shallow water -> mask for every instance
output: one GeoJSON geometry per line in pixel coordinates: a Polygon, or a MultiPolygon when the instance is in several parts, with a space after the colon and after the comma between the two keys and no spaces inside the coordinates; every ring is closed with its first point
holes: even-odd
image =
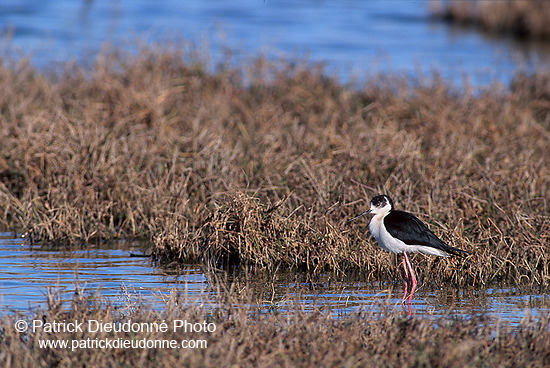
{"type": "Polygon", "coordinates": [[[439,71],[445,79],[460,83],[466,79],[476,87],[497,80],[507,84],[515,70],[548,68],[550,64],[550,47],[546,43],[520,41],[507,37],[490,37],[474,29],[456,28],[430,18],[429,1],[393,0],[345,1],[218,1],[134,1],[54,0],[39,2],[32,0],[8,0],[0,2],[0,35],[9,40],[14,47],[25,54],[31,54],[36,65],[47,66],[54,62],[77,60],[90,63],[104,44],[116,45],[125,49],[135,49],[137,39],[141,43],[165,43],[171,40],[188,40],[210,57],[213,64],[223,59],[228,50],[241,62],[262,53],[271,58],[285,58],[306,57],[313,61],[325,63],[329,73],[338,75],[345,80],[355,77],[361,80],[366,76],[378,73],[394,72],[418,76],[418,72],[430,74],[433,70],[439,71]]]}
{"type": "MultiPolygon", "coordinates": [[[[161,309],[171,292],[178,292],[188,302],[214,305],[222,298],[217,298],[224,288],[217,285],[220,281],[209,278],[200,265],[188,265],[176,271],[154,266],[150,258],[130,256],[133,254],[143,254],[148,252],[140,245],[122,242],[96,246],[88,245],[85,249],[71,251],[43,246],[30,246],[22,238],[16,238],[10,233],[0,233],[0,309],[5,313],[33,311],[46,308],[46,296],[50,287],[65,301],[71,301],[76,290],[83,289],[88,292],[97,292],[114,304],[125,305],[141,302],[149,302],[161,309]]],[[[401,284],[375,283],[370,284],[358,281],[333,281],[329,275],[321,276],[312,282],[304,281],[304,275],[283,275],[270,280],[250,278],[248,287],[266,312],[292,310],[297,303],[305,310],[322,310],[337,317],[358,313],[387,310],[388,304],[400,312],[401,284]]],[[[509,287],[481,289],[464,291],[454,289],[440,290],[428,290],[421,285],[411,306],[411,314],[417,317],[435,318],[443,316],[471,317],[485,315],[493,319],[517,324],[526,316],[550,312],[550,294],[523,291],[509,287]]]]}
{"type": "Polygon", "coordinates": [[[31,246],[23,239],[14,237],[10,234],[0,233],[0,305],[3,311],[21,311],[44,307],[48,288],[60,293],[64,300],[70,300],[77,289],[93,293],[98,290],[101,295],[120,303],[133,295],[147,298],[169,293],[173,289],[202,297],[207,296],[207,279],[199,267],[188,266],[182,274],[170,275],[161,269],[153,267],[150,258],[132,257],[131,254],[143,254],[141,246],[133,244],[119,243],[101,246],[89,245],[79,250],[67,250],[45,246],[31,246]]]}

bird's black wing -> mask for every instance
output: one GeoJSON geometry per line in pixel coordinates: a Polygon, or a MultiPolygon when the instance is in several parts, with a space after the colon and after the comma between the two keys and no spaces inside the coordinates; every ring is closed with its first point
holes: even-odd
{"type": "Polygon", "coordinates": [[[438,238],[423,222],[413,215],[406,212],[393,210],[384,219],[384,223],[387,231],[394,237],[399,239],[409,245],[419,245],[431,247],[455,255],[463,255],[469,253],[460,249],[449,246],[438,238]]]}

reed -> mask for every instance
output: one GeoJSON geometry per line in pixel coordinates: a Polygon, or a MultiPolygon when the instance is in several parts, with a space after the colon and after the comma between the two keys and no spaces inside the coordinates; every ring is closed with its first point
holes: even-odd
{"type": "Polygon", "coordinates": [[[393,197],[398,207],[419,215],[444,241],[473,254],[465,259],[443,259],[416,255],[414,262],[420,277],[430,284],[479,285],[497,281],[542,285],[550,283],[549,144],[548,94],[544,74],[519,75],[511,88],[491,88],[477,94],[455,88],[436,78],[429,80],[406,80],[397,77],[372,79],[359,89],[343,85],[325,75],[321,67],[305,62],[268,61],[261,58],[251,64],[232,69],[230,61],[214,73],[207,73],[208,66],[179,51],[152,47],[132,55],[106,50],[89,70],[69,64],[53,73],[36,70],[25,59],[0,65],[0,219],[5,227],[25,232],[31,241],[80,244],[116,238],[151,239],[157,260],[211,262],[218,266],[237,264],[273,270],[282,266],[317,273],[326,270],[349,272],[360,269],[371,280],[399,277],[394,256],[379,249],[369,237],[365,219],[347,225],[344,221],[365,210],[374,194],[387,193],[393,197]]]}

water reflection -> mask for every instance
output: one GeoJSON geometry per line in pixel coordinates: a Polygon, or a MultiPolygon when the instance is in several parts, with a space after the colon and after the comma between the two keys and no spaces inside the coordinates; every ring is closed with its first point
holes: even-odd
{"type": "Polygon", "coordinates": [[[420,286],[409,310],[401,305],[402,286],[400,282],[390,283],[365,283],[356,275],[343,281],[330,274],[321,275],[312,280],[307,275],[294,273],[278,273],[274,275],[258,272],[251,274],[241,273],[234,275],[223,272],[207,272],[202,265],[186,265],[176,269],[156,266],[148,257],[134,257],[130,255],[148,253],[147,247],[142,244],[121,242],[87,246],[81,249],[71,250],[56,247],[38,246],[31,247],[22,240],[8,233],[0,233],[0,304],[4,312],[23,311],[45,308],[46,296],[50,287],[66,302],[72,300],[76,292],[97,292],[115,304],[126,304],[130,302],[148,302],[162,308],[172,293],[180,294],[186,302],[215,306],[222,300],[228,288],[246,290],[263,311],[281,313],[295,309],[297,305],[305,311],[322,310],[336,317],[362,313],[392,310],[420,317],[436,318],[442,316],[472,317],[483,315],[517,324],[525,317],[542,313],[550,313],[550,294],[541,290],[521,290],[514,288],[494,288],[461,290],[454,288],[437,290],[420,286]]]}
{"type": "Polygon", "coordinates": [[[292,310],[295,303],[299,303],[303,309],[312,311],[320,309],[327,310],[336,317],[359,313],[363,314],[372,312],[387,311],[389,306],[395,311],[403,311],[406,315],[431,318],[446,317],[472,317],[482,315],[497,320],[507,321],[516,324],[526,317],[543,313],[550,313],[550,293],[537,289],[525,289],[497,287],[465,290],[455,288],[431,289],[421,284],[409,308],[401,304],[402,290],[402,282],[386,283],[371,283],[347,281],[336,282],[327,275],[314,282],[290,282],[286,280],[280,280],[270,287],[271,292],[265,292],[264,306],[273,310],[292,310]]]}

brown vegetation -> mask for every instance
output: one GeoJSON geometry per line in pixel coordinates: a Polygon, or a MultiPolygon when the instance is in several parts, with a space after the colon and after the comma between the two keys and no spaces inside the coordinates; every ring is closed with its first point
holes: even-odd
{"type": "Polygon", "coordinates": [[[407,318],[390,310],[379,312],[369,311],[336,319],[321,311],[305,312],[298,304],[286,314],[261,313],[255,303],[246,302],[247,297],[231,291],[217,308],[196,305],[173,294],[161,312],[146,305],[120,305],[116,307],[99,297],[82,294],[76,295],[71,305],[63,306],[55,295],[50,294],[46,311],[16,316],[4,316],[0,323],[0,365],[5,368],[44,367],[261,367],[362,367],[366,366],[389,367],[417,367],[421,366],[442,367],[544,367],[550,364],[550,335],[548,315],[526,318],[518,325],[514,326],[484,317],[465,319],[448,316],[436,320],[407,318]],[[98,347],[70,349],[71,344],[91,346],[102,341],[117,339],[138,342],[145,339],[150,342],[166,340],[205,340],[206,347],[193,349],[173,348],[136,348],[98,347]],[[147,332],[144,327],[134,332],[91,332],[86,327],[90,319],[104,323],[168,323],[168,330],[147,332]],[[42,329],[20,333],[15,330],[15,322],[22,318],[32,325],[32,320],[63,323],[78,321],[83,323],[82,332],[48,332],[42,329]],[[197,323],[213,323],[215,332],[185,332],[173,328],[175,320],[197,323]],[[69,348],[39,348],[44,340],[57,341],[68,341],[69,348]]]}
{"type": "Polygon", "coordinates": [[[439,2],[432,4],[432,13],[436,16],[452,23],[475,26],[492,33],[510,34],[522,38],[533,38],[550,40],[550,2],[543,0],[510,0],[506,1],[478,0],[448,0],[443,2],[439,2]]]}
{"type": "Polygon", "coordinates": [[[398,207],[415,213],[449,244],[472,253],[465,259],[414,256],[418,272],[424,282],[466,285],[501,281],[545,285],[550,282],[549,160],[550,156],[549,97],[539,82],[544,76],[520,76],[511,90],[491,90],[475,95],[458,91],[436,79],[429,82],[377,78],[359,90],[340,85],[314,66],[261,60],[239,71],[223,66],[216,74],[205,73],[205,64],[184,61],[186,56],[176,52],[148,49],[135,56],[105,52],[89,72],[69,65],[59,73],[40,72],[24,61],[0,67],[0,219],[6,227],[23,230],[34,240],[79,243],[100,239],[140,237],[155,240],[155,256],[161,260],[194,260],[246,264],[265,268],[291,267],[311,270],[363,270],[370,280],[398,276],[394,258],[369,241],[366,219],[347,225],[344,220],[365,210],[372,195],[390,193],[398,207]]]}

